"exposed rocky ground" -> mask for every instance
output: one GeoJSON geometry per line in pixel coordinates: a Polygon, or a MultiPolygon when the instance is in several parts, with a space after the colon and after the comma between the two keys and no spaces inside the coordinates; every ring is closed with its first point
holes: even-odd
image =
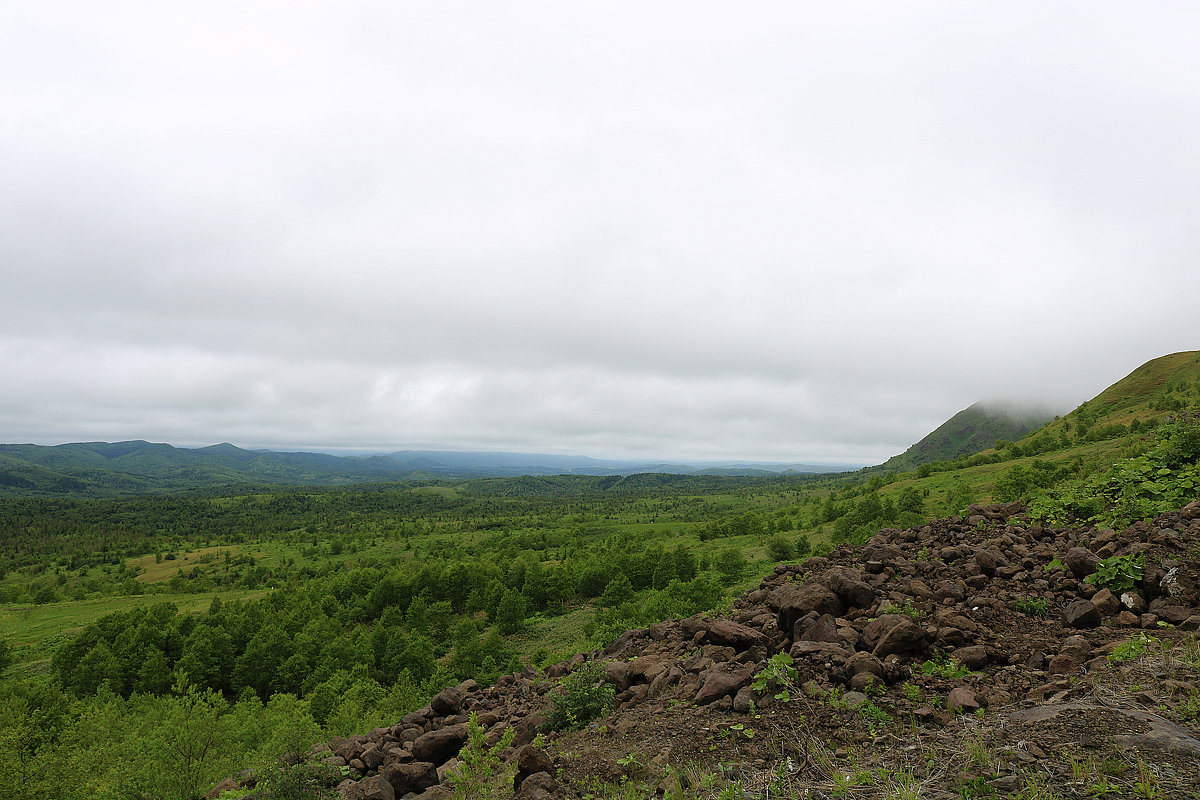
{"type": "Polygon", "coordinates": [[[469,681],[436,696],[428,707],[371,734],[330,741],[327,760],[350,774],[336,789],[343,798],[444,798],[452,794],[447,779],[459,766],[471,713],[492,744],[512,729],[512,743],[502,754],[517,797],[756,797],[1067,798],[1097,797],[1200,798],[1200,501],[1180,510],[1120,531],[1049,527],[1028,522],[1018,504],[972,508],[971,517],[938,520],[909,530],[883,530],[860,549],[846,546],[798,565],[781,565],[724,616],[688,618],[627,632],[604,651],[579,655],[544,671],[507,676],[486,690],[469,681]],[[599,662],[615,693],[615,710],[580,731],[548,734],[534,742],[564,677],[590,660],[599,662]],[[1097,587],[1123,555],[1142,561],[1141,576],[1125,591],[1097,587]]]}

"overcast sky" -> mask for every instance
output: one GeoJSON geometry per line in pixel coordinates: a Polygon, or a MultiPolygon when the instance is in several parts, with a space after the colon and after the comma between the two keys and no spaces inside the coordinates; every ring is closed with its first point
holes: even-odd
{"type": "Polygon", "coordinates": [[[498,449],[614,456],[876,463],[902,450],[956,412],[984,397],[1045,401],[1064,413],[1154,356],[1200,348],[1200,4],[1099,2],[616,2],[161,2],[10,0],[0,10],[0,441],[45,443],[127,439],[269,447],[498,449]]]}

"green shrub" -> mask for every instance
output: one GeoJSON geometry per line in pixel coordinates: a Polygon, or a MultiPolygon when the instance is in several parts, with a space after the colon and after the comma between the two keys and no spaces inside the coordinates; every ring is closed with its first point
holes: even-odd
{"type": "Polygon", "coordinates": [[[933,659],[927,660],[921,664],[920,672],[925,675],[939,677],[945,679],[954,679],[963,677],[970,674],[970,670],[966,669],[956,660],[944,654],[940,654],[933,659]]]}
{"type": "Polygon", "coordinates": [[[787,561],[794,559],[796,554],[792,542],[781,534],[776,534],[769,539],[767,543],[767,550],[770,560],[778,562],[787,561]]]}
{"type": "Polygon", "coordinates": [[[511,796],[509,774],[499,754],[512,744],[515,732],[512,728],[507,729],[499,741],[489,747],[486,738],[486,731],[478,722],[473,711],[469,716],[468,725],[469,737],[466,746],[459,752],[460,766],[449,776],[448,781],[454,789],[453,800],[487,800],[511,796]]]}
{"type": "Polygon", "coordinates": [[[614,687],[604,682],[604,668],[599,662],[588,662],[578,667],[561,682],[562,691],[551,696],[553,711],[548,727],[553,730],[564,730],[581,729],[607,711],[615,695],[614,687]]]}
{"type": "Polygon", "coordinates": [[[1087,583],[1119,593],[1132,589],[1142,578],[1144,574],[1144,560],[1141,554],[1134,556],[1113,556],[1098,562],[1095,573],[1083,579],[1087,583]]]}

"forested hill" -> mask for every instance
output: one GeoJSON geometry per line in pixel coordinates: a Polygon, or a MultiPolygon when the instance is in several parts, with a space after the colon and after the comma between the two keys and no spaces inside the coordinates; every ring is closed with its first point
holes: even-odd
{"type": "Polygon", "coordinates": [[[61,497],[116,497],[257,486],[330,486],[402,480],[465,479],[569,474],[603,476],[625,476],[643,473],[698,475],[759,476],[810,474],[837,471],[842,467],[796,463],[747,463],[743,462],[681,463],[600,460],[586,457],[537,454],[410,451],[364,456],[338,456],[325,453],[248,450],[226,443],[200,448],[184,448],[138,440],[114,443],[96,442],[44,446],[29,444],[0,444],[0,496],[61,497]]]}
{"type": "Polygon", "coordinates": [[[914,469],[922,464],[951,460],[961,456],[970,455],[992,447],[999,441],[1015,441],[1050,420],[1054,414],[1031,410],[1019,411],[990,406],[984,403],[976,403],[955,415],[904,452],[891,458],[880,466],[887,470],[902,471],[914,469]]]}

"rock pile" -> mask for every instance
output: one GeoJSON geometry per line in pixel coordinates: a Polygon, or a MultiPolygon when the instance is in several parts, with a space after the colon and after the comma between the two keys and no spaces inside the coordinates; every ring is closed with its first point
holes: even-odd
{"type": "MultiPolygon", "coordinates": [[[[660,758],[687,750],[686,739],[722,715],[746,715],[779,706],[785,683],[813,698],[838,696],[838,708],[856,709],[871,701],[926,726],[948,725],[956,715],[982,709],[1019,708],[1028,719],[1014,717],[1014,724],[1031,724],[1054,717],[1054,711],[1030,711],[1068,698],[1074,678],[1102,664],[1131,631],[1196,631],[1200,626],[1200,501],[1122,531],[1054,527],[1028,522],[1019,504],[972,506],[969,516],[941,519],[907,530],[882,530],[860,548],[840,546],[828,555],[778,567],[722,617],[696,616],[626,632],[602,652],[583,653],[547,669],[506,676],[487,689],[468,681],[439,693],[428,706],[369,734],[329,741],[327,763],[348,768],[349,776],[337,789],[345,800],[434,800],[451,794],[447,778],[458,766],[472,712],[493,745],[511,729],[514,738],[504,757],[518,765],[514,788],[517,798],[548,798],[577,794],[568,784],[573,770],[530,744],[548,717],[549,697],[559,679],[587,661],[603,661],[604,679],[615,688],[615,710],[600,733],[634,738],[634,730],[657,730],[636,740],[638,748],[663,748],[660,758]],[[1129,588],[1114,590],[1086,581],[1110,558],[1132,556],[1144,567],[1129,588]],[[791,678],[771,670],[787,652],[791,678]]],[[[619,774],[621,769],[592,762],[587,769],[597,774],[619,774]]],[[[1176,735],[1180,748],[1200,747],[1185,731],[1176,735]]]]}

